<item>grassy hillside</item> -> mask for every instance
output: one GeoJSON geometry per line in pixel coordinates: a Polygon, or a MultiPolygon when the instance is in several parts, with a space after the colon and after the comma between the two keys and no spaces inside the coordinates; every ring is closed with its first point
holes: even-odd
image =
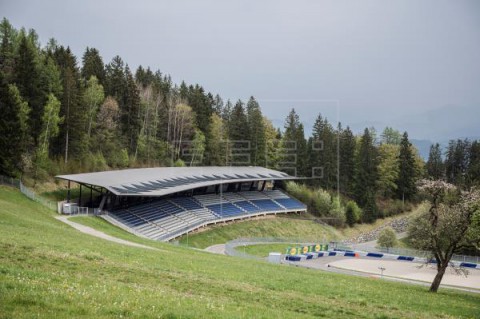
{"type": "MultiPolygon", "coordinates": [[[[215,225],[201,232],[189,234],[188,239],[189,246],[200,248],[205,248],[211,245],[225,243],[230,240],[242,237],[264,237],[297,238],[311,240],[340,240],[343,236],[335,230],[335,228],[316,223],[311,220],[303,220],[296,218],[292,218],[279,215],[279,217],[271,216],[261,219],[239,221],[232,223],[215,225]]],[[[185,235],[179,239],[182,244],[187,244],[187,236],[185,235]]]]}
{"type": "Polygon", "coordinates": [[[363,278],[352,277],[293,267],[275,265],[210,254],[160,243],[154,245],[164,251],[151,251],[112,243],[83,234],[54,219],[52,213],[13,190],[0,187],[0,318],[292,318],[387,318],[478,317],[479,295],[443,290],[438,294],[431,294],[423,287],[363,278]]]}

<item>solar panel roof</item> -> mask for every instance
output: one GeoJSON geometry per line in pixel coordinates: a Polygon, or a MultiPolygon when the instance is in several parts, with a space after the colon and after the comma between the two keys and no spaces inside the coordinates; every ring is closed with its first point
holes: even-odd
{"type": "Polygon", "coordinates": [[[67,180],[83,184],[92,185],[102,187],[117,195],[128,196],[160,196],[196,188],[225,183],[240,182],[262,180],[289,180],[298,178],[279,171],[274,170],[261,167],[247,166],[224,167],[216,166],[211,166],[207,167],[165,167],[130,169],[56,176],[56,178],[67,180]]]}

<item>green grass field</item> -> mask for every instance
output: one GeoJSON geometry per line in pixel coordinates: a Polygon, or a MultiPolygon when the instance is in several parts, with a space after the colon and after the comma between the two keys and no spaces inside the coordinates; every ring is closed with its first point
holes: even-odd
{"type": "MultiPolygon", "coordinates": [[[[426,287],[342,275],[217,255],[141,239],[142,243],[150,244],[164,251],[153,251],[116,244],[81,233],[53,218],[54,213],[25,198],[15,190],[0,186],[0,318],[319,318],[451,318],[456,317],[471,318],[480,317],[478,295],[443,289],[437,294],[428,293],[426,287]]],[[[92,220],[92,226],[111,232],[121,231],[98,220],[92,220]]],[[[116,233],[124,238],[134,240],[134,235],[116,233]]]]}
{"type": "Polygon", "coordinates": [[[279,252],[283,254],[285,253],[288,247],[297,246],[297,244],[293,243],[292,244],[284,243],[274,243],[270,244],[266,244],[250,245],[244,247],[240,246],[236,248],[238,251],[247,253],[247,254],[259,257],[266,257],[268,256],[270,252],[279,252]]]}
{"type": "MultiPolygon", "coordinates": [[[[343,238],[341,234],[335,228],[316,223],[310,220],[302,220],[279,215],[278,217],[269,217],[262,219],[258,219],[238,221],[233,223],[221,224],[210,227],[205,231],[189,234],[188,239],[189,246],[200,248],[205,248],[212,245],[218,244],[222,244],[234,239],[244,237],[270,237],[313,240],[339,240],[343,238]]],[[[180,238],[180,242],[185,245],[187,244],[187,236],[185,235],[180,238]]]]}

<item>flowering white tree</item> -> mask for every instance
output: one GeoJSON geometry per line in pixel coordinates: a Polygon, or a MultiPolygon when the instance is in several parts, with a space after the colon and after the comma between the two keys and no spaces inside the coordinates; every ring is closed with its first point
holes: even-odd
{"type": "Polygon", "coordinates": [[[454,253],[467,246],[474,246],[478,248],[480,241],[480,192],[475,189],[467,191],[460,191],[454,186],[442,181],[434,181],[424,180],[420,182],[419,190],[423,192],[429,197],[430,203],[430,207],[428,211],[417,217],[410,227],[409,234],[412,244],[419,249],[430,251],[437,262],[437,273],[430,288],[430,292],[437,292],[442,279],[454,253]]]}

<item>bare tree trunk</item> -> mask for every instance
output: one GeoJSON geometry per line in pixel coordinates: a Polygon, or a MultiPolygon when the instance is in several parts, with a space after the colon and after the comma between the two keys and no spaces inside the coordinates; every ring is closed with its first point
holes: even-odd
{"type": "Polygon", "coordinates": [[[433,281],[429,291],[432,292],[437,292],[442,280],[445,273],[446,269],[448,266],[448,262],[443,262],[445,263],[440,263],[438,266],[438,271],[433,281]]]}

